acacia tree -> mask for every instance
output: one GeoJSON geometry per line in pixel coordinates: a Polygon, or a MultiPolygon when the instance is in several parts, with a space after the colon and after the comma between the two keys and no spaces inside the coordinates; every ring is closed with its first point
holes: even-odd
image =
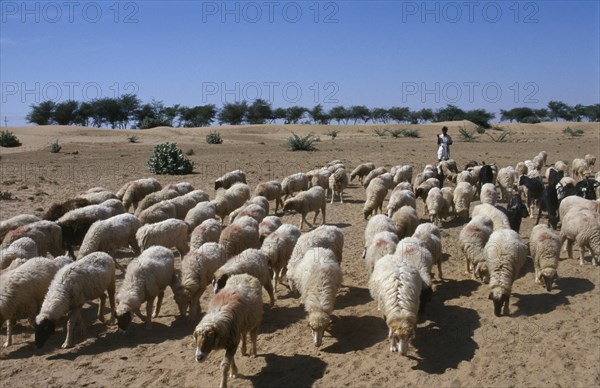
{"type": "Polygon", "coordinates": [[[339,125],[342,120],[347,124],[350,117],[349,118],[349,113],[347,109],[345,107],[341,106],[337,106],[335,107],[334,107],[330,110],[329,115],[332,119],[336,120],[339,125]]]}
{"type": "Polygon", "coordinates": [[[286,109],[286,113],[285,122],[287,124],[297,124],[302,118],[306,112],[306,108],[298,106],[293,106],[286,109]]]}
{"type": "Polygon", "coordinates": [[[38,125],[48,125],[53,123],[53,118],[55,105],[54,101],[48,100],[37,105],[33,104],[30,106],[31,110],[27,116],[26,115],[26,120],[31,123],[34,123],[38,125]]]}
{"type": "Polygon", "coordinates": [[[270,103],[262,99],[256,99],[248,108],[246,112],[246,121],[250,124],[263,124],[272,118],[272,109],[270,103]]]}
{"type": "Polygon", "coordinates": [[[373,122],[380,122],[386,124],[390,121],[391,117],[388,110],[383,108],[375,108],[371,110],[372,118],[373,122]]]}
{"type": "Polygon", "coordinates": [[[188,128],[191,127],[199,127],[208,126],[214,121],[217,111],[215,105],[209,104],[211,105],[197,106],[188,108],[183,106],[179,108],[180,119],[184,127],[188,128]]]}
{"type": "Polygon", "coordinates": [[[406,107],[393,107],[388,110],[391,119],[398,123],[402,122],[409,121],[410,109],[406,107]]]}
{"type": "Polygon", "coordinates": [[[218,120],[220,124],[226,123],[232,125],[239,125],[243,122],[248,110],[248,106],[246,101],[241,101],[243,102],[226,103],[222,108],[218,114],[218,120]]]}
{"type": "Polygon", "coordinates": [[[56,104],[53,114],[53,121],[60,125],[69,125],[76,124],[77,120],[77,114],[79,105],[77,101],[71,100],[70,100],[56,104]]]}

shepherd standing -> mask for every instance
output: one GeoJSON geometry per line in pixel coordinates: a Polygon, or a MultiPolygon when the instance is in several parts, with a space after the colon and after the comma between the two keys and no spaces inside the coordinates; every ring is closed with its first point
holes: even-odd
{"type": "Polygon", "coordinates": [[[450,145],[452,145],[452,139],[447,133],[448,129],[445,125],[442,129],[442,135],[437,134],[437,143],[439,146],[437,154],[438,161],[447,160],[450,158],[450,145]]]}

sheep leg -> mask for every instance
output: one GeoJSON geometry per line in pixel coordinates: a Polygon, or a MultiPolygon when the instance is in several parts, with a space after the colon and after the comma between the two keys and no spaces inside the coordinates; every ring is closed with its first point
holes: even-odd
{"type": "Polygon", "coordinates": [[[145,322],[146,322],[145,326],[146,330],[150,330],[152,327],[152,321],[151,323],[154,299],[155,298],[152,298],[146,302],[146,318],[145,322]]]}
{"type": "Polygon", "coordinates": [[[321,210],[322,216],[322,224],[325,225],[326,223],[326,205],[324,204],[321,210]]]}
{"type": "Polygon", "coordinates": [[[313,225],[317,224],[316,223],[317,216],[319,215],[320,211],[321,210],[316,210],[313,218],[313,225]]]}
{"type": "Polygon", "coordinates": [[[252,351],[251,355],[252,357],[256,357],[257,355],[257,342],[258,326],[250,331],[250,336],[252,343],[252,351]]]}
{"type": "Polygon", "coordinates": [[[505,316],[509,316],[510,315],[509,304],[509,297],[507,297],[504,304],[504,309],[503,313],[505,316]]]}
{"type": "Polygon", "coordinates": [[[116,319],[116,315],[115,311],[116,307],[115,298],[115,281],[113,280],[111,284],[109,286],[107,290],[109,301],[110,308],[111,312],[111,316],[109,321],[108,324],[112,324],[114,323],[116,319]]]}
{"type": "Polygon", "coordinates": [[[569,239],[567,239],[567,245],[566,247],[568,255],[568,259],[573,259],[573,252],[572,254],[573,246],[573,241],[569,239]]]}
{"type": "Polygon", "coordinates": [[[134,311],[133,311],[136,316],[143,322],[145,322],[147,321],[145,316],[142,315],[139,309],[139,308],[134,311]]]}
{"type": "Polygon", "coordinates": [[[77,322],[77,321],[81,321],[82,325],[82,329],[84,330],[84,326],[81,317],[80,311],[82,307],[77,307],[72,310],[67,323],[67,333],[65,341],[60,348],[68,348],[73,346],[73,334],[74,328],[77,322]]]}
{"type": "Polygon", "coordinates": [[[301,228],[299,229],[302,229],[303,224],[305,221],[307,225],[311,228],[314,226],[312,225],[307,221],[309,220],[306,220],[306,215],[304,214],[302,215],[301,228]]]}
{"type": "Polygon", "coordinates": [[[442,272],[442,268],[441,257],[438,256],[436,259],[438,272],[438,276],[440,280],[443,278],[442,272]]]}
{"type": "Polygon", "coordinates": [[[106,295],[104,292],[100,297],[100,302],[97,313],[97,318],[100,322],[104,323],[105,321],[104,314],[103,316],[103,311],[105,307],[106,303],[106,295]]]}
{"type": "Polygon", "coordinates": [[[6,321],[7,327],[7,339],[5,343],[4,342],[3,347],[7,347],[12,345],[12,331],[14,323],[14,321],[12,320],[8,320],[6,321]]]}
{"type": "Polygon", "coordinates": [[[243,356],[247,356],[247,350],[246,337],[247,333],[245,332],[244,331],[241,335],[241,352],[243,356]]]}
{"type": "Polygon", "coordinates": [[[129,244],[132,250],[136,256],[140,255],[141,251],[136,239],[134,235],[133,237],[129,242],[129,244]]]}
{"type": "Polygon", "coordinates": [[[270,281],[267,281],[264,286],[265,290],[268,292],[270,299],[270,306],[273,306],[275,301],[273,285],[270,281]]]}
{"type": "Polygon", "coordinates": [[[154,317],[158,317],[162,303],[164,296],[164,291],[160,291],[158,295],[156,307],[154,314],[154,317]]]}
{"type": "Polygon", "coordinates": [[[197,293],[193,295],[192,296],[190,306],[190,318],[193,322],[194,321],[196,320],[200,313],[200,305],[199,300],[201,295],[197,293]]]}

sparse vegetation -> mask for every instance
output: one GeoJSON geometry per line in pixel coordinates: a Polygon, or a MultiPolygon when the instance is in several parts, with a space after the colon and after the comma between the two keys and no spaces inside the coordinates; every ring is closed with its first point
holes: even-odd
{"type": "Polygon", "coordinates": [[[63,147],[59,145],[58,140],[57,138],[55,141],[56,142],[51,143],[50,148],[51,149],[49,149],[51,153],[59,153],[62,148],[63,147]]]}
{"type": "Polygon", "coordinates": [[[568,135],[572,137],[578,137],[582,135],[583,135],[584,131],[583,130],[579,128],[573,129],[569,126],[563,129],[563,133],[568,135]]]}
{"type": "Polygon", "coordinates": [[[314,143],[318,141],[316,137],[312,134],[309,134],[303,137],[301,137],[292,132],[292,137],[288,138],[288,150],[293,151],[312,151],[316,150],[314,143]]]}
{"type": "Polygon", "coordinates": [[[162,175],[166,174],[171,175],[181,175],[190,174],[193,170],[193,163],[185,156],[180,148],[178,148],[176,143],[167,142],[155,146],[153,154],[148,161],[150,171],[156,174],[162,175]]]}
{"type": "Polygon", "coordinates": [[[332,140],[336,138],[338,133],[339,133],[339,130],[332,130],[327,133],[327,135],[331,137],[332,140]]]}
{"type": "Polygon", "coordinates": [[[473,142],[475,141],[477,136],[475,135],[476,131],[475,130],[469,131],[464,126],[459,128],[459,130],[460,136],[462,141],[467,142],[473,142]]]}
{"type": "Polygon", "coordinates": [[[137,143],[139,142],[139,138],[135,135],[127,137],[128,141],[131,143],[137,143]]]}
{"type": "Polygon", "coordinates": [[[0,191],[0,200],[10,201],[17,200],[17,199],[11,192],[7,191],[0,191]]]}
{"type": "Polygon", "coordinates": [[[486,128],[482,127],[484,126],[478,125],[476,128],[476,132],[479,134],[484,134],[486,132],[486,128]]]}
{"type": "Polygon", "coordinates": [[[382,137],[386,136],[386,135],[388,131],[384,129],[378,128],[374,128],[373,131],[377,136],[382,137]]]}
{"type": "Polygon", "coordinates": [[[21,146],[21,142],[18,139],[15,134],[7,130],[0,132],[0,146],[8,148],[16,147],[21,146]]]}
{"type": "Polygon", "coordinates": [[[206,142],[209,144],[221,144],[224,142],[223,141],[219,132],[215,131],[211,131],[210,133],[206,135],[206,142]]]}
{"type": "Polygon", "coordinates": [[[487,133],[488,136],[495,142],[503,143],[507,141],[509,139],[506,139],[510,136],[511,132],[509,131],[501,133],[498,137],[493,137],[491,134],[487,133]]]}
{"type": "Polygon", "coordinates": [[[404,129],[390,129],[392,130],[388,130],[388,133],[394,138],[398,138],[404,136],[404,129]]]}
{"type": "Polygon", "coordinates": [[[404,137],[416,138],[420,138],[420,134],[418,129],[410,130],[412,129],[404,129],[403,134],[404,137]]]}
{"type": "Polygon", "coordinates": [[[195,154],[195,150],[194,152],[193,148],[188,149],[185,153],[187,156],[191,156],[195,154]]]}

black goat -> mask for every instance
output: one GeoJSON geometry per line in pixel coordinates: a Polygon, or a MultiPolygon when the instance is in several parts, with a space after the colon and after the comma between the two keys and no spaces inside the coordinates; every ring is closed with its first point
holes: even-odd
{"type": "Polygon", "coordinates": [[[559,183],[564,175],[563,171],[550,170],[548,178],[548,183],[542,193],[540,200],[540,204],[536,221],[536,225],[538,224],[544,209],[548,214],[548,225],[554,229],[557,229],[557,225],[559,220],[558,212],[559,206],[558,189],[559,183]]]}
{"type": "Polygon", "coordinates": [[[519,185],[527,187],[526,197],[526,201],[529,212],[532,213],[532,208],[535,203],[539,204],[544,190],[544,185],[539,179],[535,178],[530,178],[524,175],[522,175],[519,180],[519,185]]]}
{"type": "Polygon", "coordinates": [[[593,200],[597,199],[596,195],[595,190],[600,184],[597,180],[590,178],[585,178],[579,182],[575,185],[575,189],[576,193],[575,194],[586,199],[593,200]]]}
{"type": "Polygon", "coordinates": [[[517,232],[519,232],[522,219],[528,217],[529,213],[526,206],[523,203],[520,197],[514,196],[509,203],[506,208],[499,206],[495,207],[500,210],[507,216],[511,229],[517,232]]]}
{"type": "Polygon", "coordinates": [[[489,183],[493,183],[494,175],[492,167],[492,165],[488,165],[483,162],[484,163],[481,167],[479,171],[478,178],[478,184],[477,195],[481,193],[481,188],[484,184],[489,183]]]}

